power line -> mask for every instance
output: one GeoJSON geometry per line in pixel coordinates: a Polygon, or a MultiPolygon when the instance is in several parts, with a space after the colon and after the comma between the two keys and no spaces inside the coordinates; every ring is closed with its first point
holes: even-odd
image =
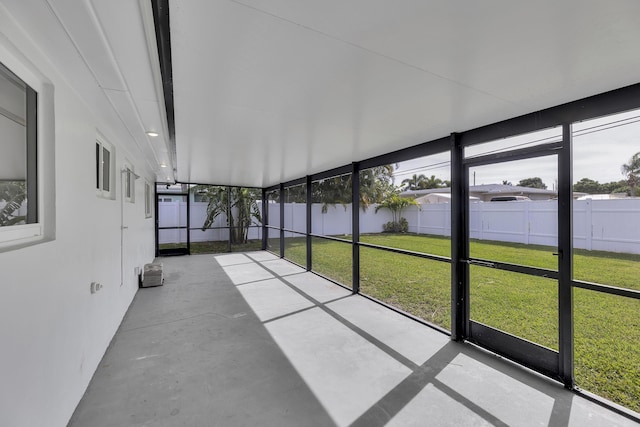
{"type": "MultiPolygon", "coordinates": [[[[640,122],[640,115],[631,117],[606,123],[585,128],[573,133],[573,137],[579,137],[607,130],[640,122]]],[[[547,142],[554,139],[561,140],[561,134],[543,138],[516,144],[484,152],[474,156],[485,155],[500,152],[532,145],[538,143],[547,142]]],[[[450,161],[441,162],[404,170],[400,173],[393,175],[397,176],[410,175],[415,172],[439,169],[446,165],[450,165],[450,161]]],[[[467,158],[472,158],[473,156],[467,156],[467,158]]]]}

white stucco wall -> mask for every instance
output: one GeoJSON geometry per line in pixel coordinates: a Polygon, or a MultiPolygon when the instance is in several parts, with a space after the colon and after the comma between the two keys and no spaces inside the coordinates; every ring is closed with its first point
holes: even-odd
{"type": "MultiPolygon", "coordinates": [[[[55,213],[55,240],[24,248],[0,252],[0,426],[62,426],[66,425],[122,319],[138,288],[134,269],[152,261],[154,253],[154,219],[145,219],[144,204],[144,179],[154,182],[129,136],[123,129],[110,128],[102,118],[95,115],[83,95],[68,85],[75,76],[61,76],[45,55],[50,55],[34,43],[29,33],[36,22],[16,22],[0,4],[0,43],[10,43],[50,80],[54,88],[55,114],[55,213]],[[121,247],[121,173],[116,174],[116,200],[97,198],[95,191],[95,142],[98,129],[114,145],[116,153],[116,171],[120,170],[125,158],[132,161],[137,173],[143,177],[136,182],[136,204],[124,204],[124,243],[121,247]],[[100,282],[104,288],[95,294],[90,293],[90,282],[100,282]],[[121,250],[124,250],[125,269],[121,271],[121,250]]],[[[48,13],[43,1],[42,9],[33,11],[34,15],[48,13]]]]}

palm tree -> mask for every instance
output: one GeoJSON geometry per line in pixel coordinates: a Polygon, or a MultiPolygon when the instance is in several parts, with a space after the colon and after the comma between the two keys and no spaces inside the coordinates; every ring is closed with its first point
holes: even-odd
{"type": "MultiPolygon", "coordinates": [[[[360,183],[359,199],[361,210],[366,211],[370,204],[381,202],[387,194],[395,188],[393,184],[393,172],[397,166],[391,164],[361,170],[359,175],[360,183]]],[[[326,213],[329,206],[334,206],[340,204],[346,208],[352,201],[352,182],[351,174],[336,176],[312,183],[312,197],[313,203],[322,203],[322,212],[326,213]]]]}
{"type": "Polygon", "coordinates": [[[402,197],[396,192],[389,195],[377,206],[376,205],[375,213],[384,208],[390,210],[392,214],[392,222],[391,231],[397,232],[402,230],[401,223],[402,220],[406,221],[402,216],[402,212],[406,207],[419,204],[414,199],[402,197]]]}
{"type": "Polygon", "coordinates": [[[420,174],[420,175],[415,174],[410,178],[405,179],[401,182],[401,186],[403,186],[407,185],[407,190],[416,190],[424,188],[422,186],[425,180],[427,180],[426,176],[424,174],[420,174]]]}
{"type": "Polygon", "coordinates": [[[395,187],[393,184],[393,173],[395,169],[393,164],[384,165],[367,169],[360,172],[360,206],[364,212],[372,204],[377,203],[381,203],[384,199],[395,187]]]}
{"type": "Polygon", "coordinates": [[[249,227],[253,225],[260,225],[262,220],[258,204],[258,200],[260,196],[260,190],[256,189],[241,187],[231,187],[204,185],[199,185],[192,188],[192,191],[196,192],[202,195],[204,200],[208,200],[207,211],[207,215],[204,223],[201,228],[203,231],[210,227],[219,215],[225,214],[230,233],[230,239],[232,244],[247,243],[249,227]]]}
{"type": "Polygon", "coordinates": [[[640,151],[632,156],[628,163],[621,166],[622,174],[626,176],[631,192],[631,197],[635,197],[635,189],[636,185],[640,182],[640,151]]]}
{"type": "Polygon", "coordinates": [[[14,212],[18,210],[26,199],[27,194],[25,181],[7,181],[0,183],[0,201],[4,201],[5,203],[0,210],[0,226],[7,226],[16,225],[24,221],[25,221],[25,216],[14,216],[14,212]]]}
{"type": "Polygon", "coordinates": [[[429,189],[438,188],[442,186],[443,182],[442,180],[438,178],[437,179],[435,175],[430,176],[432,177],[426,178],[421,182],[419,189],[429,189]]]}

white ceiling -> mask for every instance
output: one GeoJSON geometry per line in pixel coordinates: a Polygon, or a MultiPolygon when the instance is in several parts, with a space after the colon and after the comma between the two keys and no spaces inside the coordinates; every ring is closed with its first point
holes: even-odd
{"type": "Polygon", "coordinates": [[[159,180],[173,179],[172,168],[160,168],[163,163],[176,168],[179,181],[255,186],[271,185],[484,125],[639,82],[640,2],[635,0],[589,1],[580,0],[516,2],[511,0],[462,1],[410,0],[168,0],[170,5],[177,158],[171,159],[151,17],[151,0],[0,0],[33,38],[94,112],[134,140],[133,155],[140,153],[159,180]],[[146,136],[145,130],[160,131],[158,139],[146,136]]]}
{"type": "Polygon", "coordinates": [[[170,0],[178,178],[183,181],[265,186],[300,177],[448,135],[620,87],[640,81],[640,1],[585,2],[581,0],[517,2],[512,1],[356,0],[170,0]]]}

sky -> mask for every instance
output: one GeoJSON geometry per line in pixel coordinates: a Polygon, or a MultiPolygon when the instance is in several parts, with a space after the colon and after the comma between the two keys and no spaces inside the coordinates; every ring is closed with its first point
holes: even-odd
{"type": "MultiPolygon", "coordinates": [[[[589,178],[603,183],[622,180],[621,165],[629,162],[632,155],[640,151],[640,109],[628,112],[573,124],[574,140],[573,156],[574,162],[573,179],[574,183],[583,178],[589,178]]],[[[549,189],[554,189],[557,177],[557,155],[538,158],[471,168],[470,173],[470,184],[473,185],[473,171],[476,185],[502,183],[504,179],[515,185],[522,179],[533,177],[540,177],[549,189]]],[[[399,163],[394,175],[396,184],[400,185],[403,179],[422,174],[428,177],[433,175],[443,180],[450,180],[450,153],[444,153],[399,163]]],[[[465,155],[477,155],[500,150],[521,148],[537,144],[553,142],[560,140],[561,128],[554,128],[482,144],[465,149],[465,155]]]]}

